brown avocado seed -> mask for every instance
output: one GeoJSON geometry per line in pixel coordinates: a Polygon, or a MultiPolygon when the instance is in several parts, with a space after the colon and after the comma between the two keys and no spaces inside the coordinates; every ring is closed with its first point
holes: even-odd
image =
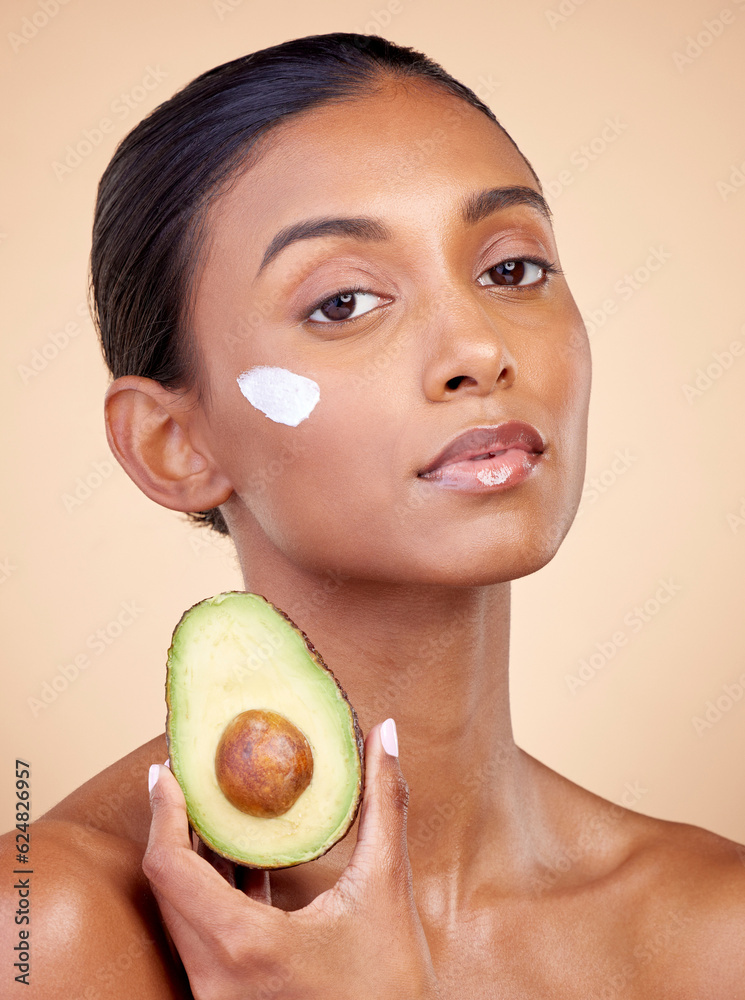
{"type": "Polygon", "coordinates": [[[309,784],[313,773],[313,757],[310,745],[302,732],[283,715],[269,710],[247,710],[235,716],[224,729],[216,750],[215,767],[218,784],[226,798],[238,809],[253,816],[267,818],[280,816],[289,810],[309,784]]]}

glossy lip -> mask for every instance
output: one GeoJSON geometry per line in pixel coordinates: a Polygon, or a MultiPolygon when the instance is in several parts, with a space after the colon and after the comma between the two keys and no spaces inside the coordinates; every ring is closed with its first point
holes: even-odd
{"type": "Polygon", "coordinates": [[[428,478],[429,474],[445,466],[472,459],[490,452],[495,453],[516,449],[535,454],[541,454],[544,450],[544,443],[538,431],[529,423],[518,420],[511,420],[499,425],[469,428],[448,443],[417,475],[422,478],[428,478]]]}

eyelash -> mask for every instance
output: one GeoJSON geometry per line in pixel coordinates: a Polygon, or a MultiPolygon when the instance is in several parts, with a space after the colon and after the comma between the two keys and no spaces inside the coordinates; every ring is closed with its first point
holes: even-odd
{"type": "MultiPolygon", "coordinates": [[[[515,258],[506,258],[493,264],[482,273],[486,273],[499,265],[512,262],[524,262],[534,264],[543,270],[544,276],[541,281],[522,286],[518,285],[486,286],[481,287],[498,287],[508,289],[512,292],[534,288],[548,283],[554,275],[563,274],[563,270],[558,265],[543,258],[535,256],[522,256],[515,258]]],[[[341,325],[354,322],[363,316],[353,317],[343,320],[328,321],[324,323],[309,320],[309,318],[317,309],[339,296],[360,293],[370,293],[369,289],[359,285],[342,287],[318,301],[304,312],[303,319],[320,326],[341,325]]]]}

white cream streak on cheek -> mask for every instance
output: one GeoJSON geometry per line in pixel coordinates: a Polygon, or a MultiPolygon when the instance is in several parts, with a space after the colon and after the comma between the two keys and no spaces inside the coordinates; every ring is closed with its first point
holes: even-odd
{"type": "Polygon", "coordinates": [[[320,397],[320,386],[313,380],[279,367],[257,366],[240,374],[237,379],[241,392],[249,402],[273,421],[291,426],[296,426],[308,417],[316,405],[320,397]]]}

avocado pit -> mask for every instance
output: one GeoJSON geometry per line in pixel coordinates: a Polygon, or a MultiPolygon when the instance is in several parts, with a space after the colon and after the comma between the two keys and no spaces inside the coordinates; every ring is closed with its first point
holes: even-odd
{"type": "Polygon", "coordinates": [[[220,738],[215,755],[215,771],[219,788],[231,804],[244,813],[257,817],[272,818],[286,813],[310,784],[313,773],[313,753],[305,735],[286,717],[274,711],[253,709],[239,713],[227,724],[220,738]]]}

